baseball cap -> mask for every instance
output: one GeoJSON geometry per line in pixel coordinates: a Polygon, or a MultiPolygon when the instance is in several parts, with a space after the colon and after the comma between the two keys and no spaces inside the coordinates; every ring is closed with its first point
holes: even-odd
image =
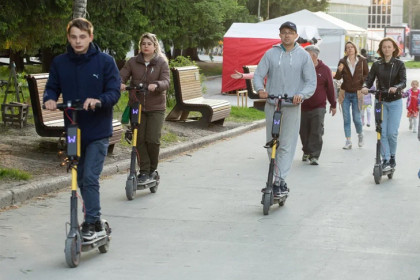
{"type": "Polygon", "coordinates": [[[280,32],[281,30],[281,29],[286,28],[288,28],[294,30],[296,32],[297,32],[297,28],[295,24],[289,21],[285,22],[280,26],[280,32]]]}

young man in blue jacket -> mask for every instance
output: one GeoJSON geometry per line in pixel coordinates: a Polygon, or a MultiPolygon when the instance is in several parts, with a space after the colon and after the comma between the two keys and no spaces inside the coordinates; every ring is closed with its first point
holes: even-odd
{"type": "MultiPolygon", "coordinates": [[[[112,134],[113,107],[120,97],[120,78],[119,71],[113,58],[102,52],[97,45],[93,43],[93,26],[89,21],[83,18],[75,18],[67,24],[67,37],[69,44],[67,48],[67,52],[54,58],[50,69],[49,78],[45,89],[43,101],[47,110],[56,110],[58,97],[62,94],[64,102],[79,100],[83,103],[84,110],[78,112],[78,122],[81,132],[81,155],[77,169],[78,184],[84,201],[85,210],[85,220],[82,226],[82,235],[85,240],[91,240],[104,233],[100,219],[100,209],[99,178],[102,171],[109,143],[109,138],[112,134]],[[101,103],[101,108],[95,109],[96,103],[101,103]]],[[[65,116],[65,124],[69,125],[69,121],[65,116]]]]}

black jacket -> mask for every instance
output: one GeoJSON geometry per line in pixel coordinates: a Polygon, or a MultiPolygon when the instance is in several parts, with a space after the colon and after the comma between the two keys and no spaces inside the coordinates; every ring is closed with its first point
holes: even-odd
{"type": "Polygon", "coordinates": [[[364,83],[364,87],[371,88],[376,78],[376,88],[380,90],[387,90],[391,87],[395,87],[398,89],[397,93],[389,95],[383,99],[387,102],[397,100],[401,98],[401,92],[406,86],[406,69],[404,64],[400,59],[392,58],[388,63],[382,58],[375,62],[374,62],[364,83]]]}

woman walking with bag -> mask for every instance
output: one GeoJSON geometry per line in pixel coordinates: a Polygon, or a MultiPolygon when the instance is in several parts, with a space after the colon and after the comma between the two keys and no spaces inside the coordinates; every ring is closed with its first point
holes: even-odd
{"type": "Polygon", "coordinates": [[[352,148],[351,135],[351,125],[350,106],[352,110],[352,116],[355,127],[358,134],[358,146],[363,147],[363,128],[361,118],[361,107],[363,103],[363,96],[360,91],[367,76],[369,71],[367,62],[365,58],[358,54],[356,45],[352,42],[348,41],[345,45],[345,55],[339,62],[337,71],[334,77],[337,80],[343,79],[338,98],[341,107],[342,107],[344,123],[344,129],[346,140],[344,149],[348,150],[352,148]]]}

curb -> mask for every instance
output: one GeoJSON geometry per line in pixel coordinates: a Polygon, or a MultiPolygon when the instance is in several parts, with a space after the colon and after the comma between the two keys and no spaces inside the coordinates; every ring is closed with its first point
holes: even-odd
{"type": "MultiPolygon", "coordinates": [[[[71,182],[71,177],[67,175],[61,176],[46,180],[32,182],[14,187],[13,190],[8,190],[0,193],[0,209],[12,206],[38,196],[44,195],[70,186],[71,182]]],[[[215,142],[224,139],[237,136],[249,131],[260,128],[265,126],[265,120],[259,120],[248,125],[242,126],[226,131],[203,137],[199,139],[186,142],[170,147],[165,148],[161,150],[159,157],[160,160],[184,153],[184,152],[200,148],[204,146],[215,142]]],[[[101,177],[114,175],[122,172],[126,172],[130,165],[130,159],[129,159],[105,165],[102,172],[101,177]]]]}

